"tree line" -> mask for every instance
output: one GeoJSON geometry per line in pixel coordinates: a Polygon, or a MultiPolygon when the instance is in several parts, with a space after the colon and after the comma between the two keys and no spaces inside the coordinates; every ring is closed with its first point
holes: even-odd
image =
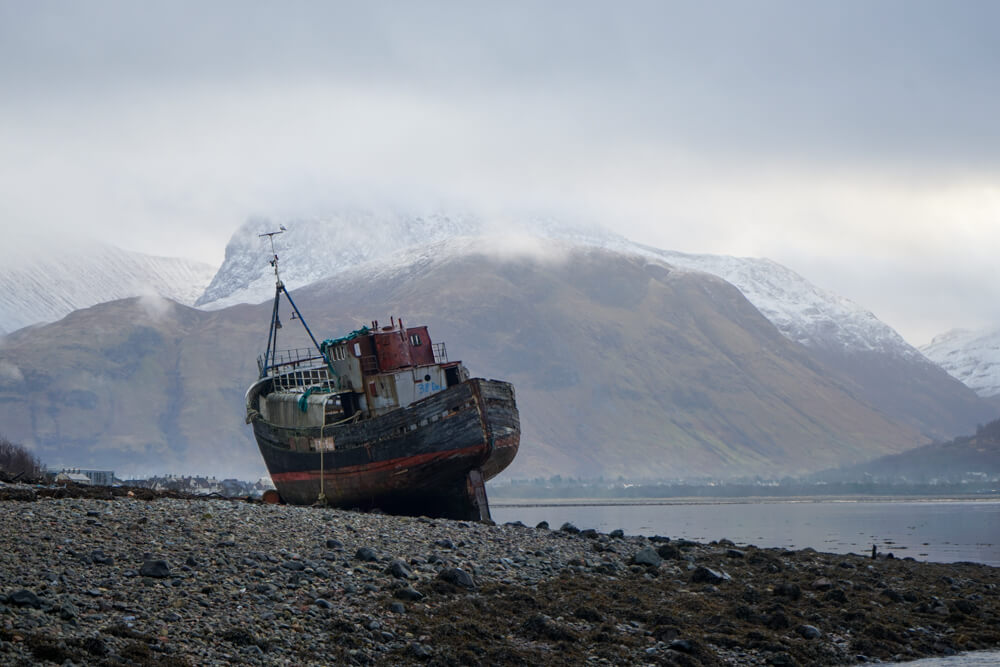
{"type": "Polygon", "coordinates": [[[41,461],[22,445],[14,443],[4,436],[0,434],[0,475],[9,481],[16,477],[26,480],[33,480],[41,478],[44,474],[44,466],[41,461]]]}

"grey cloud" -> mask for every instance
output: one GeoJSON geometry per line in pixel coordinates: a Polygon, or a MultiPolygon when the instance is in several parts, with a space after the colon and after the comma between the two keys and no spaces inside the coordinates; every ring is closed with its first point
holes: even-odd
{"type": "Polygon", "coordinates": [[[846,160],[861,154],[871,159],[913,159],[929,153],[936,159],[996,162],[1000,139],[992,124],[1000,108],[994,77],[1000,60],[992,28],[1000,24],[1000,5],[989,2],[942,3],[898,0],[873,3],[732,2],[716,3],[629,2],[476,3],[446,2],[348,4],[323,2],[9,3],[0,30],[0,77],[29,93],[85,96],[121,86],[141,90],[175,82],[248,87],[300,81],[321,86],[393,87],[414,97],[449,100],[458,105],[485,98],[524,96],[585,132],[615,129],[629,140],[745,154],[772,152],[846,160]]]}
{"type": "MultiPolygon", "coordinates": [[[[909,194],[958,188],[954,211],[923,216],[925,227],[947,214],[989,225],[987,207],[971,193],[995,182],[1000,165],[1000,94],[998,90],[1000,2],[903,0],[672,2],[284,2],[72,2],[0,0],[0,182],[0,225],[90,230],[137,250],[219,259],[229,233],[250,215],[322,215],[346,198],[459,201],[478,211],[539,207],[552,213],[603,220],[639,240],[678,250],[812,258],[800,271],[816,283],[845,292],[878,313],[910,284],[929,290],[947,283],[978,313],[986,304],[965,294],[996,273],[959,259],[991,237],[942,238],[958,278],[936,281],[920,278],[927,261],[923,249],[901,260],[872,258],[869,279],[851,282],[858,248],[905,240],[922,213],[909,194]],[[889,265],[914,281],[881,284],[870,277],[889,265]],[[857,229],[882,226],[886,234],[857,234],[857,229]]],[[[915,303],[890,324],[927,319],[915,303]]]]}

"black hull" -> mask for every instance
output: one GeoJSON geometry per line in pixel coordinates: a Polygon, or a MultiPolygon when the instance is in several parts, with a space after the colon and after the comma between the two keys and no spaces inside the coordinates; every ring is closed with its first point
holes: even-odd
{"type": "Polygon", "coordinates": [[[475,378],[449,388],[423,400],[380,417],[349,424],[309,428],[285,428],[266,422],[257,414],[252,419],[254,433],[269,473],[283,501],[293,504],[315,504],[322,494],[328,503],[342,508],[379,509],[388,513],[463,519],[489,519],[489,511],[482,482],[495,476],[511,463],[519,447],[520,425],[512,386],[505,382],[475,378]]]}

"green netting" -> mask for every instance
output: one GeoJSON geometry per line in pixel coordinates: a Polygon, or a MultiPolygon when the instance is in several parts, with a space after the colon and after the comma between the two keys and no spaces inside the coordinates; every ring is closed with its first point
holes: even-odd
{"type": "Polygon", "coordinates": [[[324,340],[320,345],[321,352],[325,355],[329,349],[336,345],[350,341],[370,333],[370,329],[365,326],[346,335],[340,338],[324,340]]]}
{"type": "Polygon", "coordinates": [[[308,387],[304,392],[298,399],[298,406],[300,411],[304,413],[308,411],[308,404],[307,399],[312,393],[318,389],[317,387],[308,387]]]}

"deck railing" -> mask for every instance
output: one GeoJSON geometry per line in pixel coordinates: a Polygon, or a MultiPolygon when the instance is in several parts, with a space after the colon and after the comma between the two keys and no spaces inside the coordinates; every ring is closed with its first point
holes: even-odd
{"type": "Polygon", "coordinates": [[[298,389],[304,390],[310,387],[326,387],[330,385],[331,381],[330,375],[328,369],[324,366],[295,370],[279,374],[274,376],[274,389],[281,391],[286,391],[298,389]]]}
{"type": "MultiPolygon", "coordinates": [[[[331,381],[330,373],[325,360],[314,348],[299,348],[279,351],[268,362],[266,375],[275,378],[275,389],[285,390],[326,384],[331,381]]],[[[440,364],[449,362],[445,343],[439,342],[431,345],[434,362],[440,364]]],[[[360,358],[362,372],[366,374],[377,372],[377,359],[375,355],[367,355],[360,358]]],[[[257,356],[259,374],[264,375],[264,360],[262,356],[257,356]]]]}
{"type": "MultiPolygon", "coordinates": [[[[277,352],[274,358],[268,361],[267,375],[274,378],[274,386],[276,390],[287,390],[327,384],[331,381],[330,373],[323,357],[313,348],[298,348],[277,352]]],[[[259,371],[263,372],[264,357],[258,357],[258,365],[259,371]]]]}

